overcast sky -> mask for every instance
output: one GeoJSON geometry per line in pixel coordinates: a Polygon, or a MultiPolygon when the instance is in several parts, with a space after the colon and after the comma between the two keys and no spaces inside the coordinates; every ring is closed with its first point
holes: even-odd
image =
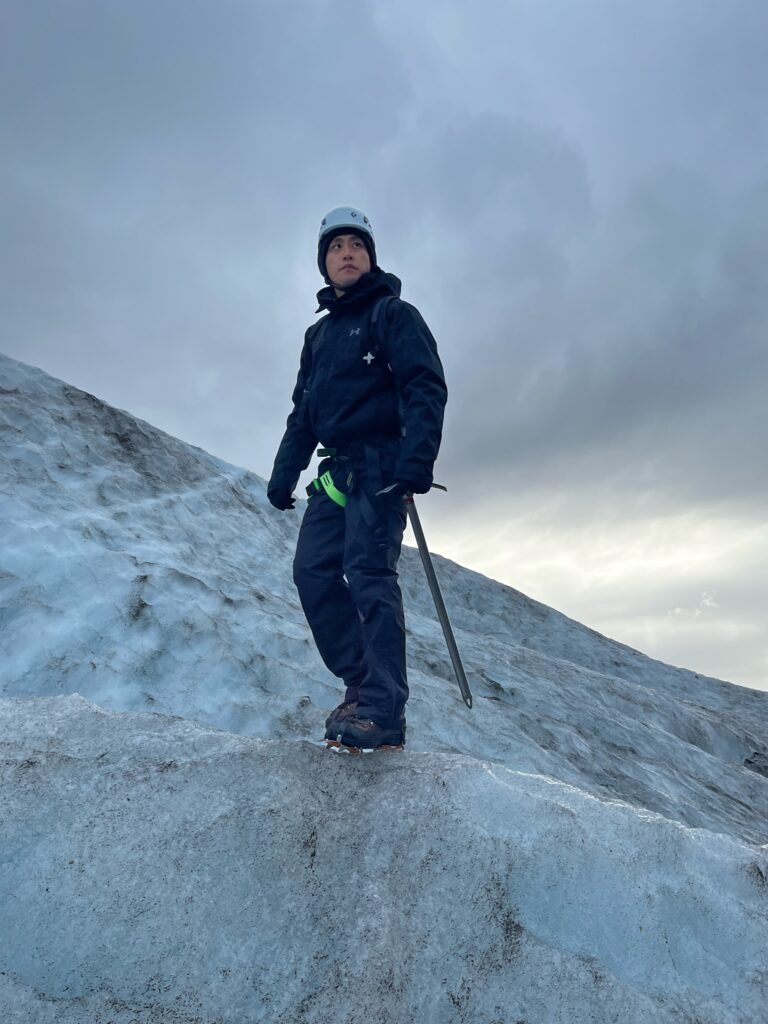
{"type": "Polygon", "coordinates": [[[380,265],[403,279],[403,296],[419,307],[437,339],[449,383],[449,407],[436,479],[450,488],[420,500],[431,547],[666,662],[768,689],[768,530],[766,526],[768,406],[768,6],[764,0],[444,0],[341,3],[330,0],[88,0],[3,0],[0,14],[0,348],[266,478],[283,430],[304,330],[315,316],[317,230],[322,215],[340,203],[361,207],[373,221],[380,265]]]}

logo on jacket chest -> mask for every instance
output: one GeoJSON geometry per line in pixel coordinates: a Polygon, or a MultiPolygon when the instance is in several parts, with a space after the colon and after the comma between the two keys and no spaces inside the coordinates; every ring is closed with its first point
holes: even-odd
{"type": "MultiPolygon", "coordinates": [[[[370,350],[361,357],[369,368],[376,357],[376,353],[370,350]]],[[[348,335],[350,337],[358,337],[362,334],[362,329],[359,325],[358,327],[350,328],[348,335]]]]}

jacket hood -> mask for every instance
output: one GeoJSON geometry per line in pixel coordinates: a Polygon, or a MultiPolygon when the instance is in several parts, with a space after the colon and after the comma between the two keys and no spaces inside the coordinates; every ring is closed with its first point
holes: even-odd
{"type": "Polygon", "coordinates": [[[318,307],[317,312],[327,309],[332,312],[350,308],[368,301],[372,298],[389,294],[399,297],[401,290],[401,280],[393,274],[385,272],[379,266],[374,269],[362,275],[356,283],[339,297],[337,297],[333,286],[326,286],[317,293],[318,307]]]}

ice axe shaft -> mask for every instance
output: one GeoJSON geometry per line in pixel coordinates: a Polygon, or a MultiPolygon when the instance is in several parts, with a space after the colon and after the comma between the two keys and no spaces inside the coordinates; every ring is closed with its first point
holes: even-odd
{"type": "Polygon", "coordinates": [[[438,582],[413,497],[408,493],[405,497],[406,508],[416,539],[421,558],[456,676],[463,699],[471,710],[473,699],[438,582]]]}

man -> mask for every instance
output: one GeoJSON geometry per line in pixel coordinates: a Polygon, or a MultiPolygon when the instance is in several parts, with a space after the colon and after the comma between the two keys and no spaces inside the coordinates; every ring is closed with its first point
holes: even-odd
{"type": "Polygon", "coordinates": [[[294,563],[294,580],[320,655],[330,671],[346,683],[344,699],[326,720],[326,739],[349,747],[370,749],[404,744],[406,699],[405,626],[397,569],[406,518],[405,494],[428,492],[439,447],[447,392],[434,338],[416,308],[399,299],[401,281],[377,267],[374,234],[369,220],[361,211],[343,206],[330,212],[322,221],[318,242],[318,266],[327,286],[318,293],[319,309],[329,313],[306,331],[291,411],[268,486],[269,501],[281,511],[295,506],[292,493],[318,442],[322,445],[318,478],[307,489],[310,497],[300,531],[294,563]]]}

